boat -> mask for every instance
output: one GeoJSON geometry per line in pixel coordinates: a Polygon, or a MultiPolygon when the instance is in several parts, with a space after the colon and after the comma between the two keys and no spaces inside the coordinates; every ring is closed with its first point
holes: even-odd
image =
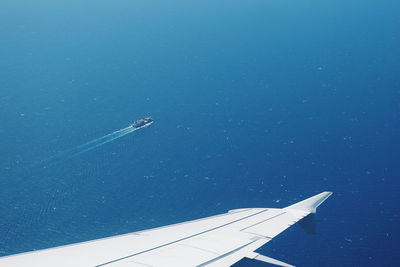
{"type": "Polygon", "coordinates": [[[134,128],[140,128],[150,126],[154,121],[152,117],[146,117],[146,118],[134,121],[132,125],[130,125],[134,128]]]}

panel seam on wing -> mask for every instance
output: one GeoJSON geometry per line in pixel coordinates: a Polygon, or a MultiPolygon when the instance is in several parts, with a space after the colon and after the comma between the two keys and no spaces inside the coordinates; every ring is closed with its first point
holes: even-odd
{"type": "Polygon", "coordinates": [[[275,218],[280,216],[284,214],[286,214],[286,212],[284,212],[279,214],[278,214],[269,218],[263,220],[252,225],[246,227],[240,230],[240,231],[244,231],[249,228],[253,227],[259,224],[263,223],[267,221],[275,218]]]}
{"type": "Polygon", "coordinates": [[[145,253],[164,247],[174,244],[175,244],[184,240],[187,240],[196,236],[202,235],[202,234],[213,231],[232,224],[243,220],[257,215],[265,212],[269,209],[265,209],[258,212],[233,221],[204,231],[176,240],[170,242],[165,244],[150,248],[150,249],[145,250],[129,255],[119,258],[103,263],[97,265],[94,267],[98,267],[107,265],[136,256],[145,253]]]}

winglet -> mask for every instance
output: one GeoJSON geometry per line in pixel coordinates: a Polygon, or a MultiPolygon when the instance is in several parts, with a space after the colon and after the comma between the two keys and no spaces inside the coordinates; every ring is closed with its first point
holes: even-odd
{"type": "Polygon", "coordinates": [[[332,192],[323,192],[319,194],[294,204],[285,208],[286,209],[291,209],[300,210],[312,213],[316,213],[316,208],[321,204],[331,195],[332,195],[332,192]]]}
{"type": "Polygon", "coordinates": [[[296,267],[292,265],[291,265],[275,259],[259,254],[260,253],[250,252],[246,257],[250,259],[256,260],[274,265],[280,266],[283,267],[296,267]]]}

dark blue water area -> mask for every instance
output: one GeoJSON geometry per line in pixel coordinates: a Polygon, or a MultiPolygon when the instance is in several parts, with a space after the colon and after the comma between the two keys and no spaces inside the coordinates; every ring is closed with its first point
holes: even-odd
{"type": "MultiPolygon", "coordinates": [[[[295,225],[259,250],[266,255],[300,266],[398,266],[400,167],[400,48],[400,6],[397,1],[290,1],[286,0],[222,1],[19,1],[3,0],[0,4],[0,228],[0,252],[1,256],[146,229],[225,212],[230,209],[246,207],[283,207],[326,190],[334,191],[334,195],[321,206],[316,217],[318,235],[309,235],[295,225]],[[156,120],[152,126],[129,134],[71,159],[51,164],[51,159],[60,153],[127,126],[133,121],[149,115],[156,120]]],[[[234,266],[265,266],[246,259],[234,266]]]]}

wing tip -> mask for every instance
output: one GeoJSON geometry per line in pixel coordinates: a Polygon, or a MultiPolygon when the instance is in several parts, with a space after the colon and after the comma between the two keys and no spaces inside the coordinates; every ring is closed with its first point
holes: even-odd
{"type": "Polygon", "coordinates": [[[296,203],[285,208],[286,209],[292,209],[304,211],[312,213],[316,213],[316,208],[334,193],[330,191],[326,191],[319,194],[313,196],[302,201],[296,203]]]}

